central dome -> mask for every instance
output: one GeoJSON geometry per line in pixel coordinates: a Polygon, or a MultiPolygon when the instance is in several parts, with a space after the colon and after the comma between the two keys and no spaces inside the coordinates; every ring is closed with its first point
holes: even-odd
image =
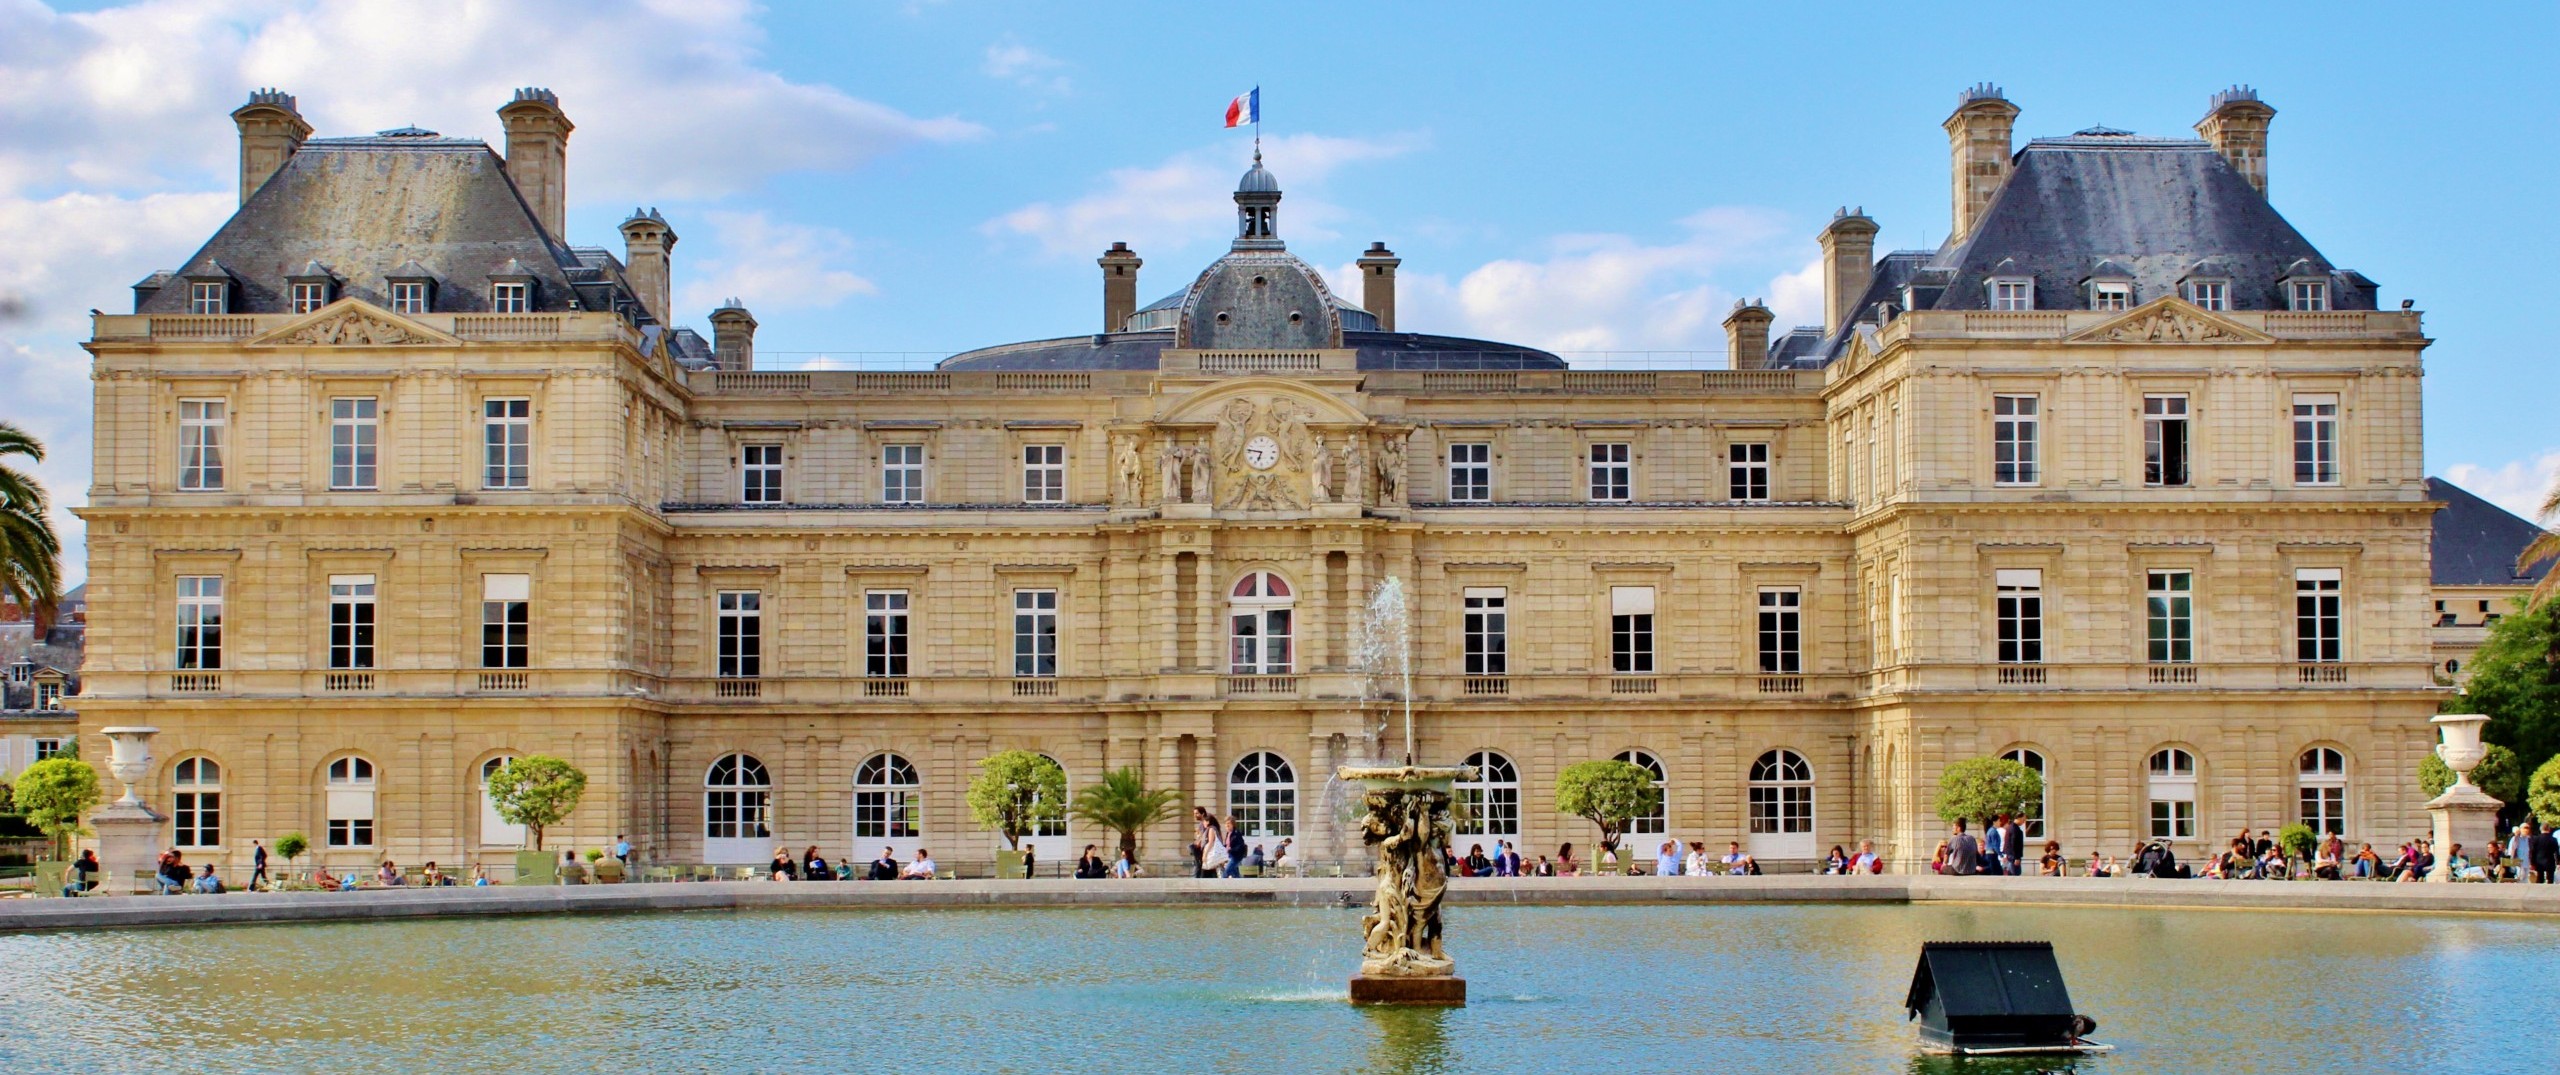
{"type": "Polygon", "coordinates": [[[1257,155],[1254,165],[1240,179],[1237,188],[1237,193],[1279,193],[1280,188],[1275,176],[1265,168],[1257,155]]]}

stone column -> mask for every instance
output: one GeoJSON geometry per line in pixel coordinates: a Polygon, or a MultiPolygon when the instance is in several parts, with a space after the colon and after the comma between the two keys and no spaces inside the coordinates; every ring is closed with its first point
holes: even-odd
{"type": "Polygon", "coordinates": [[[115,895],[135,891],[135,872],[156,869],[165,818],[143,802],[133,785],[149,776],[155,762],[149,745],[158,728],[145,726],[126,726],[102,729],[111,742],[110,773],[125,786],[122,798],[92,811],[90,823],[98,838],[102,891],[115,895]]]}

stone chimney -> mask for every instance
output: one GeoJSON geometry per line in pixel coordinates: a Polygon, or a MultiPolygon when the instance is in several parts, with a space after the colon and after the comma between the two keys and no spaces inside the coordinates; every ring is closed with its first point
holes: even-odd
{"type": "Polygon", "coordinates": [[[2266,194],[2268,185],[2266,154],[2269,128],[2275,110],[2261,101],[2257,92],[2251,87],[2235,85],[2213,96],[2208,114],[2195,125],[2195,129],[2258,193],[2266,194]]]}
{"type": "Polygon", "coordinates": [[[731,297],[711,313],[709,319],[713,329],[715,357],[718,369],[726,371],[750,371],[754,370],[753,339],[758,323],[738,298],[731,297]]]}
{"type": "Polygon", "coordinates": [[[1115,242],[1097,262],[1103,271],[1104,333],[1123,332],[1137,309],[1137,276],[1143,260],[1123,242],[1115,242]]]}
{"type": "Polygon", "coordinates": [[[556,95],[548,89],[528,87],[516,90],[512,101],[498,110],[506,131],[506,170],[538,220],[554,239],[565,239],[565,160],[567,139],[574,127],[560,107],[556,95]]]}
{"type": "Polygon", "coordinates": [[[240,200],[242,204],[295,153],[314,130],[299,114],[295,97],[271,87],[253,91],[247,103],[232,113],[240,138],[240,200]]]}
{"type": "Polygon", "coordinates": [[[636,208],[631,216],[619,227],[626,241],[625,273],[631,288],[660,325],[671,325],[671,251],[679,238],[654,208],[644,211],[636,208]]]}
{"type": "Polygon", "coordinates": [[[1966,237],[2006,180],[2011,170],[2011,143],[2014,120],[2020,110],[2006,99],[2000,88],[1985,81],[1959,93],[1959,105],[1943,124],[1950,138],[1952,162],[1952,240],[1959,241],[1966,237]]]}
{"type": "Polygon", "coordinates": [[[1363,306],[1377,318],[1381,332],[1396,332],[1396,299],[1395,274],[1401,260],[1381,242],[1373,242],[1370,248],[1356,260],[1363,279],[1363,306]]]}
{"type": "Polygon", "coordinates": [[[1819,237],[1823,253],[1823,278],[1825,301],[1825,337],[1838,333],[1848,321],[1854,305],[1869,287],[1874,273],[1873,248],[1878,225],[1859,208],[1855,211],[1843,206],[1819,237]]]}
{"type": "Polygon", "coordinates": [[[1737,299],[1732,312],[1723,323],[1727,335],[1729,368],[1737,370],[1758,369],[1765,367],[1769,341],[1769,332],[1775,316],[1759,299],[1737,299]]]}

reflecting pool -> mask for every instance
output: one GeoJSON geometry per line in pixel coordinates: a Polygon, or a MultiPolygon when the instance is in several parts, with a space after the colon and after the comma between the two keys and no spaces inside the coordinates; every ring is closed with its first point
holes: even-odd
{"type": "Polygon", "coordinates": [[[2121,1051],[2068,1067],[2078,1072],[2547,1071],[2560,1010],[2560,926],[2547,919],[2002,907],[1732,906],[1500,907],[1452,906],[1451,944],[1474,1003],[1461,1011],[1360,1011],[1341,1000],[1357,958],[1357,910],[1278,908],[796,911],[418,921],[0,936],[0,1060],[14,1070],[822,1070],[1376,1072],[2013,1072],[2035,1067],[1918,1059],[1899,1005],[1922,939],[2052,939],[2077,1003],[2121,1051]]]}

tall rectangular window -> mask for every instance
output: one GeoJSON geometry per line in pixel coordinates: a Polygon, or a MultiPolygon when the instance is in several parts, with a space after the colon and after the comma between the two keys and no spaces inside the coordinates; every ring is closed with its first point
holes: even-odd
{"type": "Polygon", "coordinates": [[[209,670],[222,668],[222,636],[224,593],[224,579],[220,575],[180,576],[176,579],[177,609],[176,668],[184,670],[209,670]]]}
{"type": "Polygon", "coordinates": [[[529,667],[529,620],[530,576],[522,574],[483,574],[482,641],[481,667],[495,669],[519,669],[529,667]]]}
{"type": "Polygon", "coordinates": [[[331,488],[345,491],[377,488],[378,434],[378,400],[370,397],[332,399],[331,404],[331,488]]]}
{"type": "Polygon", "coordinates": [[[1065,490],[1066,474],[1063,445],[1034,445],[1023,446],[1023,498],[1026,503],[1062,503],[1066,500],[1065,490]]]}
{"type": "Polygon", "coordinates": [[[2147,571],[2146,606],[2148,647],[2147,660],[2152,663],[2189,663],[2194,660],[2193,629],[2192,574],[2188,571],[2147,571]]]}
{"type": "Polygon", "coordinates": [[[723,678],[755,678],[761,675],[761,596],[759,591],[720,591],[717,596],[717,650],[716,675],[723,678]]]}
{"type": "Polygon", "coordinates": [[[1997,661],[2004,664],[2039,664],[2042,659],[2041,575],[2040,569],[2000,569],[1996,576],[1997,661]]]}
{"type": "Polygon", "coordinates": [[[2038,482],[2040,400],[2038,396],[2001,394],[1994,397],[1994,482],[2003,485],[2032,485],[2038,482]]]}
{"type": "Polygon", "coordinates": [[[2340,481],[2338,439],[2339,405],[2335,394],[2297,394],[2292,401],[2294,454],[2294,480],[2296,484],[2321,485],[2336,484],[2340,481]]]}
{"type": "Polygon", "coordinates": [[[1507,676],[1507,592],[1504,588],[1468,587],[1463,590],[1463,671],[1468,676],[1507,676]]]}
{"type": "Polygon", "coordinates": [[[1051,589],[1023,589],[1014,592],[1014,675],[1018,678],[1051,677],[1058,676],[1058,593],[1051,589]]]}
{"type": "Polygon", "coordinates": [[[2144,396],[2145,484],[2159,487],[2183,487],[2189,484],[2189,437],[2188,398],[2181,394],[2157,394],[2144,396]]]}
{"type": "Polygon", "coordinates": [[[865,596],[865,675],[870,678],[906,678],[909,672],[909,595],[905,590],[868,591],[865,596]]]}
{"type": "Polygon", "coordinates": [[[1655,670],[1655,637],[1654,633],[1655,591],[1653,587],[1618,586],[1611,589],[1611,646],[1613,671],[1622,674],[1652,674],[1655,670]]]}
{"type": "Polygon", "coordinates": [[[428,313],[427,283],[423,281],[403,281],[390,284],[391,310],[396,313],[414,315],[428,313]]]}
{"type": "Polygon", "coordinates": [[[529,398],[494,398],[484,400],[484,489],[520,489],[530,487],[531,422],[529,398]]]}
{"type": "Polygon", "coordinates": [[[2034,309],[2033,281],[2029,279],[1998,279],[1990,282],[1987,289],[1989,294],[1990,308],[1995,311],[2029,311],[2034,309]]]}
{"type": "Polygon", "coordinates": [[[1448,499],[1453,502],[1488,502],[1492,499],[1491,482],[1491,443],[1463,443],[1450,445],[1448,478],[1449,488],[1448,499]]]}
{"type": "Polygon", "coordinates": [[[751,444],[740,446],[740,475],[741,501],[745,503],[779,503],[783,501],[783,483],[784,471],[783,446],[778,444],[751,444]]]}
{"type": "Polygon", "coordinates": [[[882,501],[889,503],[921,503],[924,499],[924,446],[920,444],[889,444],[882,447],[882,501]]]}
{"type": "Polygon", "coordinates": [[[492,312],[503,314],[519,314],[529,312],[529,300],[530,284],[522,282],[501,282],[492,284],[491,295],[492,312]]]}
{"type": "Polygon", "coordinates": [[[1623,443],[1605,443],[1590,445],[1589,486],[1591,499],[1597,501],[1623,501],[1631,499],[1631,445],[1623,443]]]}
{"type": "Polygon", "coordinates": [[[2198,281],[2188,284],[2188,296],[2191,303],[2201,309],[2211,311],[2224,311],[2228,309],[2227,291],[2228,285],[2222,281],[2198,281]]]}
{"type": "Polygon", "coordinates": [[[34,700],[34,708],[38,711],[50,712],[63,710],[63,698],[64,684],[58,681],[49,680],[36,683],[33,688],[34,700]]]}
{"type": "Polygon", "coordinates": [[[2297,569],[2296,577],[2297,661],[2309,663],[2343,661],[2342,571],[2338,569],[2297,569]]]}
{"type": "Polygon", "coordinates": [[[191,285],[190,296],[190,312],[194,314],[218,315],[227,313],[227,301],[228,285],[217,282],[198,282],[191,285]]]}
{"type": "Polygon", "coordinates": [[[227,427],[227,401],[215,399],[179,400],[179,489],[191,491],[217,491],[224,485],[224,451],[227,427]]]}
{"type": "Polygon", "coordinates": [[[1758,665],[1761,672],[1771,674],[1796,674],[1802,671],[1801,648],[1801,592],[1794,588],[1765,588],[1758,592],[1757,626],[1758,665]]]}
{"type": "Polygon", "coordinates": [[[369,669],[375,667],[375,637],[377,618],[375,577],[370,575],[332,575],[329,580],[329,667],[337,669],[369,669]]]}
{"type": "Polygon", "coordinates": [[[2321,281],[2294,281],[2289,288],[2289,296],[2292,310],[2304,312],[2323,312],[2329,309],[2326,283],[2321,281]]]}
{"type": "Polygon", "coordinates": [[[327,304],[328,284],[315,282],[290,283],[289,312],[299,314],[317,311],[327,304]]]}
{"type": "Polygon", "coordinates": [[[1729,499],[1740,501],[1765,501],[1771,498],[1769,446],[1766,442],[1730,443],[1728,450],[1729,499]]]}

